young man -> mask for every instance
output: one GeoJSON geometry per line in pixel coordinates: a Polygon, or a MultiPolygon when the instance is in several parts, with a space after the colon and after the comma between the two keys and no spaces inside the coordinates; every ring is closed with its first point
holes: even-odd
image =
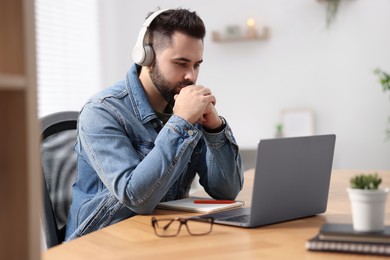
{"type": "Polygon", "coordinates": [[[153,55],[150,64],[133,65],[124,80],[94,96],[83,108],[80,114],[78,125],[78,141],[75,148],[78,155],[78,176],[73,188],[73,199],[69,214],[66,233],[67,241],[138,214],[150,214],[159,202],[179,199],[188,196],[191,184],[196,174],[199,174],[199,181],[209,195],[216,199],[234,199],[242,188],[243,182],[242,165],[238,148],[230,128],[224,119],[219,116],[215,107],[216,99],[209,88],[196,84],[200,65],[203,60],[203,41],[205,34],[204,24],[197,14],[184,9],[174,9],[159,12],[152,20],[147,30],[145,41],[149,44],[153,55]]]}

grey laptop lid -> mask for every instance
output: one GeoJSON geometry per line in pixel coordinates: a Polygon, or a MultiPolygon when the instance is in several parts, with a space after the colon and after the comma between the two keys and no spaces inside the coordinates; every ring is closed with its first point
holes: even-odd
{"type": "Polygon", "coordinates": [[[261,140],[258,145],[254,184],[252,198],[251,209],[240,209],[206,215],[214,217],[216,223],[248,227],[253,227],[306,217],[322,213],[326,211],[332,166],[335,143],[335,135],[319,135],[315,136],[269,139],[267,140],[261,140]],[[243,221],[236,220],[244,217],[243,216],[237,217],[235,215],[240,214],[251,214],[243,221]]]}

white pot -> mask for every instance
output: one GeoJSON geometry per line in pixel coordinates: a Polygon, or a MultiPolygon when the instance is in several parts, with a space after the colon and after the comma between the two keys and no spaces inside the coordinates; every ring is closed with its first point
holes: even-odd
{"type": "Polygon", "coordinates": [[[354,230],[363,232],[380,231],[384,229],[385,223],[385,208],[387,196],[389,189],[371,190],[357,189],[347,188],[348,195],[351,202],[352,210],[352,214],[353,226],[354,230]]]}

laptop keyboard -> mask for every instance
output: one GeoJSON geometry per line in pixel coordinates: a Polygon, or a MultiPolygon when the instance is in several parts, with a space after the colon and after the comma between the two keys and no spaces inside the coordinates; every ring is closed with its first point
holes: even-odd
{"type": "Polygon", "coordinates": [[[232,222],[247,223],[249,223],[249,217],[251,216],[247,215],[236,215],[238,216],[234,216],[223,218],[220,219],[220,220],[232,222]]]}

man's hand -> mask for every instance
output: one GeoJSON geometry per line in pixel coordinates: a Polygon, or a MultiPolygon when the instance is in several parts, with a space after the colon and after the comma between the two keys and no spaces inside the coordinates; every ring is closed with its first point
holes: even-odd
{"type": "Polygon", "coordinates": [[[221,118],[219,117],[217,112],[213,103],[209,103],[204,112],[202,116],[198,121],[198,123],[202,124],[204,126],[209,129],[214,129],[220,127],[223,123],[221,118]]]}
{"type": "Polygon", "coordinates": [[[216,104],[216,99],[214,95],[212,95],[211,90],[205,87],[196,85],[191,85],[183,88],[175,97],[175,104],[173,108],[174,114],[180,116],[191,124],[198,122],[206,127],[211,129],[219,127],[223,123],[219,117],[214,105],[216,104]]]}

